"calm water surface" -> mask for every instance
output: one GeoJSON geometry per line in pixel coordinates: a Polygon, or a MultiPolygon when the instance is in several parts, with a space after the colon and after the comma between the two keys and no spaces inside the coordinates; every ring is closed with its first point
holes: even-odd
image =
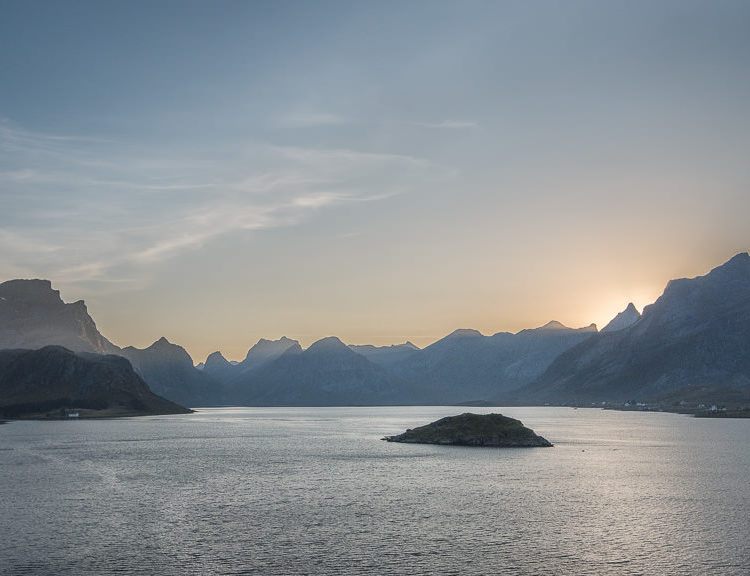
{"type": "Polygon", "coordinates": [[[205,409],[194,415],[77,422],[15,422],[0,427],[0,574],[78,574],[445,575],[749,575],[750,569],[750,420],[709,420],[669,414],[547,408],[471,409],[475,412],[499,411],[519,419],[556,444],[553,449],[487,449],[392,444],[379,438],[462,411],[454,407],[371,408],[255,408],[205,409]]]}

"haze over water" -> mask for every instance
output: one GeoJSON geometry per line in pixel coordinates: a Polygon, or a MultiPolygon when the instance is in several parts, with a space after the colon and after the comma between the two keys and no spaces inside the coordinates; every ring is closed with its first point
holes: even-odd
{"type": "Polygon", "coordinates": [[[329,574],[676,575],[744,576],[750,572],[750,485],[748,481],[750,420],[701,420],[673,414],[542,408],[471,409],[478,412],[499,411],[518,418],[556,445],[550,449],[488,449],[390,444],[379,438],[458,412],[455,407],[235,408],[201,410],[197,415],[72,422],[16,422],[0,427],[0,565],[6,574],[329,574]]]}

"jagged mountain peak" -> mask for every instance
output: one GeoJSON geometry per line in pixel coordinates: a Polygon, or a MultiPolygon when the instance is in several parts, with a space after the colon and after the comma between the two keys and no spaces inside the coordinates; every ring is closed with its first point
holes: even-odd
{"type": "Polygon", "coordinates": [[[612,332],[624,329],[629,327],[636,323],[641,318],[641,314],[638,311],[633,303],[631,301],[624,310],[616,315],[602,330],[602,332],[612,332]]]}
{"type": "Polygon", "coordinates": [[[231,364],[223,355],[220,351],[216,351],[210,354],[209,354],[204,364],[204,367],[219,366],[226,366],[231,364]]]}
{"type": "Polygon", "coordinates": [[[156,341],[147,348],[152,349],[157,349],[175,346],[178,346],[171,343],[166,337],[162,336],[156,341]]]}
{"type": "Polygon", "coordinates": [[[272,356],[276,356],[295,346],[299,346],[299,341],[282,336],[279,340],[273,340],[262,338],[248,350],[245,360],[251,363],[254,358],[272,356]]]}
{"type": "Polygon", "coordinates": [[[293,340],[285,336],[283,336],[277,340],[262,338],[261,337],[255,346],[262,346],[284,344],[292,344],[298,342],[295,340],[293,340]]]}
{"type": "MultiPolygon", "coordinates": [[[[576,333],[582,334],[599,332],[598,331],[596,324],[592,323],[586,326],[579,328],[571,328],[556,320],[552,320],[546,324],[537,328],[522,330],[515,335],[533,336],[533,337],[559,334],[576,333]]],[[[504,333],[499,333],[495,336],[502,336],[504,333]]]]}
{"type": "Polygon", "coordinates": [[[560,322],[555,320],[552,320],[547,323],[539,328],[541,330],[569,330],[569,328],[560,322]]]}
{"type": "Polygon", "coordinates": [[[186,350],[182,346],[170,342],[167,338],[163,336],[145,349],[138,349],[132,346],[123,349],[123,352],[132,353],[144,353],[149,356],[155,357],[159,357],[166,361],[177,362],[187,365],[189,363],[190,367],[194,367],[192,358],[186,350]]]}

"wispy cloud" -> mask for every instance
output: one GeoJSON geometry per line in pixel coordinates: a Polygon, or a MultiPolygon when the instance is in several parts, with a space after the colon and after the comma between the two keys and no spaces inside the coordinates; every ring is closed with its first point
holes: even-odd
{"type": "Polygon", "coordinates": [[[0,245],[5,253],[15,253],[27,255],[34,254],[49,254],[61,251],[59,246],[41,239],[34,238],[33,235],[26,234],[6,229],[0,228],[0,245]]]}
{"type": "Polygon", "coordinates": [[[396,164],[404,166],[423,168],[428,168],[431,164],[428,160],[412,156],[388,153],[363,152],[346,149],[326,149],[291,147],[274,147],[274,149],[287,158],[311,166],[315,166],[322,170],[341,167],[343,163],[349,167],[381,166],[387,164],[396,164]]]}
{"type": "Polygon", "coordinates": [[[132,283],[139,267],[148,266],[204,246],[217,238],[231,234],[294,226],[322,211],[340,204],[381,201],[399,194],[435,175],[436,167],[424,159],[412,156],[345,149],[290,147],[251,143],[211,156],[177,151],[168,155],[107,140],[105,145],[92,139],[33,133],[4,121],[0,123],[0,148],[7,152],[0,157],[0,271],[5,275],[23,273],[72,280],[132,283]]]}

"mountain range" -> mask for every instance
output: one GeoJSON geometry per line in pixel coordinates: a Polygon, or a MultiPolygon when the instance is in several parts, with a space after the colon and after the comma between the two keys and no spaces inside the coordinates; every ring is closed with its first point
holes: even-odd
{"type": "Polygon", "coordinates": [[[560,353],[588,338],[596,332],[596,326],[592,325],[578,329],[571,329],[553,320],[540,328],[524,330],[516,334],[502,332],[487,337],[475,330],[465,329],[457,330],[422,350],[418,350],[390,366],[391,372],[402,380],[419,386],[423,394],[427,395],[431,403],[445,404],[499,397],[532,381],[541,374],[560,353]]]}
{"type": "Polygon", "coordinates": [[[375,404],[445,404],[474,401],[535,404],[547,403],[566,404],[652,402],[666,403],[699,402],[750,403],[750,257],[743,252],[703,277],[670,281],[661,297],[640,314],[631,303],[599,332],[594,324],[576,330],[554,321],[538,328],[487,336],[470,329],[457,330],[422,350],[408,342],[392,346],[347,345],[335,337],[324,338],[304,350],[294,339],[259,340],[241,362],[229,362],[219,351],[212,353],[198,369],[185,349],[162,338],[145,349],[119,348],[99,333],[82,300],[66,305],[48,280],[13,280],[0,284],[0,347],[38,349],[53,343],[79,353],[114,354],[125,357],[154,393],[187,406],[230,405],[352,405],[375,404]]]}
{"type": "Polygon", "coordinates": [[[668,404],[677,402],[710,403],[719,399],[726,403],[750,403],[750,256],[742,252],[702,277],[670,281],[663,293],[654,303],[644,308],[643,313],[637,320],[618,330],[602,331],[560,355],[538,379],[519,393],[518,399],[523,402],[581,403],[592,402],[653,402],[668,404]]]}

